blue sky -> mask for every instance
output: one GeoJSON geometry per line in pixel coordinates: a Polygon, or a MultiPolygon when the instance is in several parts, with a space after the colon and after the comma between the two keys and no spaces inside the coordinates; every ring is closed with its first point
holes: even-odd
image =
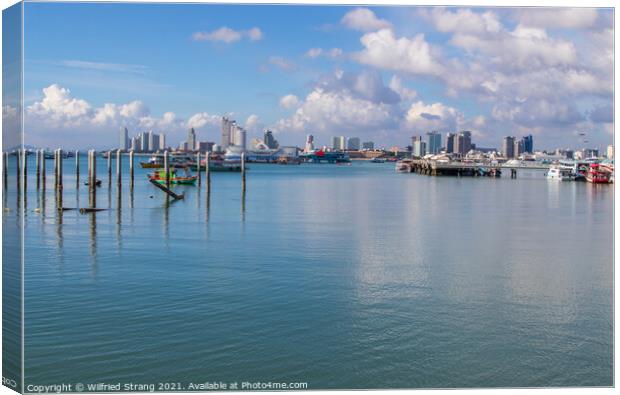
{"type": "Polygon", "coordinates": [[[537,147],[582,146],[577,131],[588,130],[589,145],[604,146],[612,141],[613,121],[609,115],[612,102],[613,49],[610,10],[565,10],[566,14],[545,14],[546,10],[388,7],[204,5],[200,4],[25,3],[25,95],[27,140],[35,145],[55,145],[60,137],[77,146],[94,144],[99,148],[116,145],[118,127],[128,125],[131,134],[151,129],[169,134],[169,142],[177,144],[189,126],[195,127],[201,140],[218,141],[220,115],[230,113],[256,137],[266,126],[273,129],[281,143],[303,145],[306,133],[313,133],[321,144],[328,144],[332,135],[358,136],[384,146],[407,146],[411,136],[431,130],[450,131],[470,129],[481,146],[499,146],[502,135],[534,134],[537,147]]]}

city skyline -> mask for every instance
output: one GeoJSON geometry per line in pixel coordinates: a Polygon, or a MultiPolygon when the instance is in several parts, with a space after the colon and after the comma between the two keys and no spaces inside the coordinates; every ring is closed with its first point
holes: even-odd
{"type": "Polygon", "coordinates": [[[261,6],[161,4],[58,4],[26,3],[25,35],[32,38],[25,50],[25,127],[27,144],[53,146],[59,135],[79,148],[93,145],[97,148],[116,146],[120,126],[135,132],[165,133],[171,143],[183,140],[189,128],[194,127],[201,140],[219,142],[221,116],[233,117],[247,133],[247,142],[270,129],[280,144],[303,146],[306,134],[313,134],[316,144],[330,146],[332,136],[356,136],[361,142],[372,141],[378,146],[407,146],[412,136],[436,130],[443,135],[469,130],[480,146],[500,147],[503,137],[533,135],[541,149],[605,147],[613,140],[613,77],[612,14],[609,9],[560,9],[551,14],[545,9],[504,9],[500,8],[261,6]],[[163,32],[144,26],[165,21],[163,32]],[[63,17],[66,26],[52,27],[49,22],[63,17]],[[519,51],[506,51],[502,45],[519,45],[519,51]],[[97,30],[110,35],[76,34],[97,30]],[[165,57],[155,49],[164,44],[165,57]],[[588,144],[579,134],[588,133],[588,144]],[[111,19],[119,19],[111,29],[111,19]]]}

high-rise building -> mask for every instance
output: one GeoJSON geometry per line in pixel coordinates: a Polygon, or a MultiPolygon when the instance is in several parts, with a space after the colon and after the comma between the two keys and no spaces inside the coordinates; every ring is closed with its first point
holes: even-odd
{"type": "Polygon", "coordinates": [[[606,155],[608,159],[614,159],[614,146],[612,145],[608,145],[607,148],[607,153],[606,155]]]}
{"type": "Polygon", "coordinates": [[[119,145],[119,149],[125,151],[129,150],[129,146],[130,142],[129,143],[128,129],[125,127],[121,127],[120,130],[120,134],[119,139],[120,137],[119,145]]]}
{"type": "Polygon", "coordinates": [[[426,153],[426,142],[423,141],[420,136],[420,138],[414,141],[413,140],[412,151],[412,155],[418,157],[422,157],[427,154],[426,153]]]}
{"type": "Polygon", "coordinates": [[[159,135],[154,133],[150,130],[148,133],[148,151],[153,152],[158,150],[160,145],[159,140],[159,135]]]}
{"type": "Polygon", "coordinates": [[[370,141],[366,142],[363,142],[362,145],[362,149],[367,150],[374,150],[374,142],[370,141]]]}
{"type": "Polygon", "coordinates": [[[335,150],[345,150],[345,146],[346,138],[343,136],[334,136],[332,139],[332,149],[335,150]]]}
{"type": "Polygon", "coordinates": [[[357,137],[349,137],[347,141],[347,149],[350,150],[355,151],[359,151],[360,147],[360,139],[357,137]]]}
{"type": "Polygon", "coordinates": [[[159,148],[160,150],[164,150],[167,148],[166,145],[166,135],[163,133],[162,132],[159,136],[159,148]]]}
{"type": "Polygon", "coordinates": [[[507,158],[513,158],[515,157],[514,150],[514,146],[515,138],[512,136],[506,136],[503,138],[502,147],[502,154],[507,158]]]}
{"type": "Polygon", "coordinates": [[[462,155],[463,156],[467,154],[471,149],[472,144],[471,143],[471,131],[462,131],[455,136],[454,141],[454,152],[462,155]]]}
{"type": "Polygon", "coordinates": [[[234,140],[235,136],[234,135],[236,131],[236,121],[230,120],[226,117],[222,117],[221,130],[221,140],[220,149],[224,152],[229,145],[234,144],[234,140]]]}
{"type": "Polygon", "coordinates": [[[246,141],[247,133],[245,129],[235,124],[234,135],[233,133],[234,138],[233,145],[241,147],[242,151],[246,151],[246,141]]]}
{"type": "Polygon", "coordinates": [[[308,133],[306,141],[305,150],[306,152],[310,152],[314,150],[314,139],[313,135],[309,134],[308,133]]]}
{"type": "Polygon", "coordinates": [[[140,151],[140,139],[138,136],[134,136],[136,137],[131,138],[130,147],[131,150],[138,152],[140,151]]]}
{"type": "Polygon", "coordinates": [[[421,141],[422,139],[422,137],[420,136],[412,136],[411,139],[411,146],[413,147],[417,141],[421,141]]]}
{"type": "Polygon", "coordinates": [[[196,136],[194,128],[190,128],[188,131],[187,140],[187,149],[188,151],[192,151],[196,149],[196,136]]]}
{"type": "Polygon", "coordinates": [[[446,136],[446,153],[452,153],[454,152],[454,148],[455,134],[453,133],[447,133],[446,136]]]}
{"type": "Polygon", "coordinates": [[[523,152],[526,153],[530,153],[530,154],[534,153],[533,138],[532,134],[527,136],[522,137],[523,147],[523,152]]]}
{"type": "Polygon", "coordinates": [[[205,142],[199,141],[201,142],[197,142],[197,150],[202,153],[209,152],[211,152],[213,149],[214,143],[212,142],[205,142]]]}
{"type": "Polygon", "coordinates": [[[432,131],[427,133],[427,142],[426,146],[428,154],[438,154],[441,149],[441,134],[435,131],[432,131]]]}
{"type": "Polygon", "coordinates": [[[517,158],[524,153],[524,144],[523,139],[519,139],[521,140],[514,140],[514,145],[513,143],[514,149],[514,150],[513,154],[515,158],[517,158]]]}
{"type": "Polygon", "coordinates": [[[148,149],[148,137],[147,133],[143,133],[145,132],[139,134],[140,142],[140,151],[142,152],[146,152],[148,149]]]}
{"type": "Polygon", "coordinates": [[[273,133],[271,130],[265,130],[264,133],[264,138],[263,140],[266,146],[271,149],[277,149],[279,146],[278,141],[274,138],[273,133]]]}

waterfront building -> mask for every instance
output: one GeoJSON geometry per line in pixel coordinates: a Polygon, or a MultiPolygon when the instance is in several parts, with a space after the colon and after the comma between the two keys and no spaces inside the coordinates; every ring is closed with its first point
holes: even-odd
{"type": "Polygon", "coordinates": [[[192,151],[196,149],[196,136],[194,128],[190,128],[188,131],[187,140],[187,150],[192,151]]]}
{"type": "Polygon", "coordinates": [[[343,136],[334,136],[332,139],[332,149],[335,150],[345,150],[346,145],[345,147],[346,138],[343,136]]]}
{"type": "Polygon", "coordinates": [[[230,120],[226,117],[222,117],[221,128],[221,143],[220,145],[221,149],[225,151],[228,146],[232,144],[232,141],[234,137],[234,133],[236,130],[236,121],[230,120]]]}
{"type": "Polygon", "coordinates": [[[233,145],[240,147],[240,148],[242,152],[246,150],[246,141],[247,133],[245,129],[237,125],[235,125],[234,138],[233,145]]]}
{"type": "Polygon", "coordinates": [[[166,149],[166,135],[163,133],[159,135],[159,149],[163,151],[164,150],[166,149]]]}
{"type": "Polygon", "coordinates": [[[202,153],[209,152],[211,152],[213,149],[214,143],[212,142],[200,141],[198,142],[197,143],[197,150],[202,153]]]}
{"type": "Polygon", "coordinates": [[[421,137],[413,142],[413,146],[412,155],[417,157],[421,157],[425,155],[426,155],[426,142],[422,141],[421,137]]]}
{"type": "Polygon", "coordinates": [[[183,151],[187,151],[188,149],[188,145],[186,141],[182,141],[179,143],[178,150],[183,151]]]}
{"type": "Polygon", "coordinates": [[[150,130],[148,133],[148,151],[153,152],[158,150],[159,148],[159,135],[154,133],[150,130]]]}
{"type": "Polygon", "coordinates": [[[502,154],[507,158],[513,158],[515,157],[514,148],[515,138],[512,136],[506,136],[503,138],[502,147],[502,154]]]}
{"type": "Polygon", "coordinates": [[[268,129],[264,131],[264,138],[263,140],[266,146],[271,149],[275,149],[279,147],[279,145],[278,141],[274,138],[273,133],[272,131],[268,129]]]}
{"type": "Polygon", "coordinates": [[[608,159],[614,159],[614,146],[612,145],[608,145],[607,148],[607,153],[606,155],[608,159]]]}
{"type": "Polygon", "coordinates": [[[374,150],[374,142],[372,141],[362,142],[362,149],[365,150],[374,150]]]}
{"type": "Polygon", "coordinates": [[[308,134],[307,137],[305,147],[305,152],[309,152],[314,151],[314,138],[312,134],[308,134]]]}
{"type": "Polygon", "coordinates": [[[147,134],[143,132],[139,134],[140,142],[140,151],[142,152],[146,152],[148,149],[148,138],[147,134]]]}
{"type": "Polygon", "coordinates": [[[125,126],[120,128],[119,145],[119,149],[125,151],[129,149],[130,142],[129,141],[128,130],[125,126]]]}
{"type": "Polygon", "coordinates": [[[472,148],[471,137],[471,131],[462,131],[455,136],[454,141],[454,153],[457,153],[463,156],[467,154],[472,148]]]}
{"type": "Polygon", "coordinates": [[[446,136],[446,153],[452,153],[454,152],[454,148],[455,134],[453,133],[447,133],[446,136]]]}
{"type": "Polygon", "coordinates": [[[438,154],[441,148],[441,134],[435,131],[432,131],[427,133],[427,140],[426,144],[427,148],[427,152],[431,154],[438,154]]]}
{"type": "Polygon", "coordinates": [[[138,136],[134,136],[136,137],[131,138],[130,145],[130,149],[134,151],[139,152],[140,150],[140,140],[138,136]]]}
{"type": "Polygon", "coordinates": [[[517,158],[524,153],[523,139],[519,139],[521,140],[515,140],[513,144],[513,154],[515,158],[517,158]]]}
{"type": "Polygon", "coordinates": [[[534,153],[533,138],[532,134],[527,136],[522,137],[523,148],[523,152],[526,153],[530,153],[530,154],[534,153]]]}
{"type": "Polygon", "coordinates": [[[360,139],[357,137],[351,137],[347,139],[347,148],[348,150],[357,151],[360,149],[360,139]]]}

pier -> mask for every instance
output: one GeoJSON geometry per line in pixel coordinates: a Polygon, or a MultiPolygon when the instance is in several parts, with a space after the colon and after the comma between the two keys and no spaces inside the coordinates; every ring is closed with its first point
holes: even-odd
{"type": "Polygon", "coordinates": [[[486,176],[497,177],[501,174],[502,170],[510,171],[511,178],[516,178],[517,174],[517,170],[547,170],[550,166],[537,163],[530,165],[513,165],[505,163],[479,163],[455,161],[441,161],[430,159],[415,159],[411,160],[404,160],[399,163],[402,172],[406,172],[415,173],[433,176],[486,176]]]}

